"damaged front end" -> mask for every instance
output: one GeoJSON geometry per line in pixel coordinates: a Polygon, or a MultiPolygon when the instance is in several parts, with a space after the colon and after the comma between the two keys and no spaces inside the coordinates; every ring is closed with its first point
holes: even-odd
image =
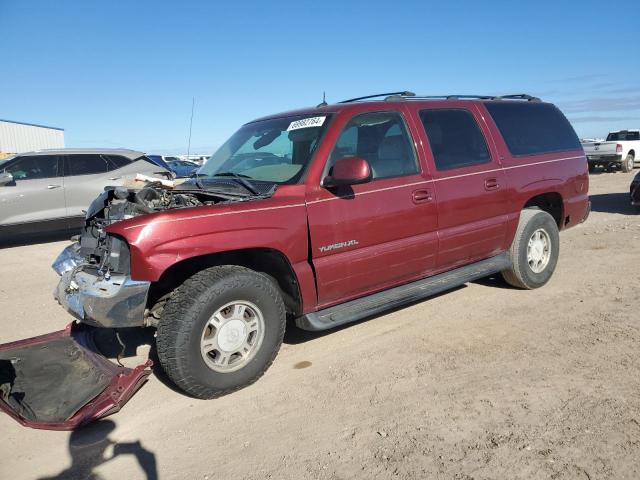
{"type": "Polygon", "coordinates": [[[84,227],[74,243],[63,250],[51,267],[62,277],[53,294],[59,303],[78,320],[64,330],[36,337],[0,345],[0,409],[23,425],[34,428],[57,430],[71,430],[118,411],[148,378],[152,362],[148,361],[133,368],[128,368],[109,360],[97,346],[94,340],[98,332],[112,329],[121,344],[117,329],[127,327],[139,327],[153,324],[154,317],[146,307],[151,283],[132,279],[130,273],[130,250],[126,240],[108,233],[108,226],[116,222],[169,209],[185,208],[240,201],[257,197],[231,192],[193,190],[188,186],[171,190],[153,183],[142,188],[109,187],[89,206],[84,227]]]}
{"type": "Polygon", "coordinates": [[[139,189],[128,189],[124,187],[108,188],[91,204],[87,212],[86,221],[77,242],[64,249],[52,266],[61,277],[54,294],[59,303],[76,318],[85,324],[108,328],[138,327],[148,325],[146,318],[147,297],[151,282],[133,280],[130,275],[130,251],[127,242],[123,239],[106,232],[107,227],[115,222],[165,210],[210,205],[227,201],[237,201],[245,196],[186,189],[169,189],[155,185],[139,189]]]}

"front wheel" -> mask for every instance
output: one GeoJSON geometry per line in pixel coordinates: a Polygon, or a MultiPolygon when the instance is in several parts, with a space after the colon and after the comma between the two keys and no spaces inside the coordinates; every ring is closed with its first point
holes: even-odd
{"type": "Polygon", "coordinates": [[[541,287],[549,281],[555,269],[559,254],[559,235],[558,228],[554,219],[549,213],[536,209],[526,209],[521,212],[519,222],[513,242],[509,252],[512,267],[502,272],[503,278],[512,286],[524,289],[533,289],[541,287]]]}
{"type": "Polygon", "coordinates": [[[249,385],[261,377],[273,361],[282,343],[286,322],[285,308],[279,289],[268,276],[239,266],[220,266],[204,270],[196,274],[179,287],[165,307],[157,332],[157,349],[160,363],[171,380],[182,390],[192,396],[204,399],[215,398],[249,385]]]}
{"type": "Polygon", "coordinates": [[[631,153],[626,156],[626,157],[624,161],[622,162],[621,166],[621,170],[626,173],[631,172],[634,168],[634,157],[631,153]]]}

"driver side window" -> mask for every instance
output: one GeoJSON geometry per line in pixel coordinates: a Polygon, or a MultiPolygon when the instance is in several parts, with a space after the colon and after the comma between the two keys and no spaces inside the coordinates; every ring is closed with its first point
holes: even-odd
{"type": "Polygon", "coordinates": [[[24,180],[39,179],[53,178],[58,176],[58,157],[50,155],[35,155],[20,158],[16,161],[6,168],[6,172],[11,174],[16,181],[24,180]]]}
{"type": "Polygon", "coordinates": [[[349,156],[356,156],[367,160],[371,168],[373,180],[418,174],[418,167],[414,150],[403,120],[399,112],[377,112],[358,115],[352,118],[344,128],[337,141],[330,156],[327,167],[327,173],[331,175],[331,169],[337,159],[349,156]]]}

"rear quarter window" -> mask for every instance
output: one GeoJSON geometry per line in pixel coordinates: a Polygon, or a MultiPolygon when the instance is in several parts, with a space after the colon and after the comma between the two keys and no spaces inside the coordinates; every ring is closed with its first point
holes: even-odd
{"type": "Polygon", "coordinates": [[[128,158],[118,155],[103,155],[102,157],[106,159],[108,163],[109,170],[114,170],[128,165],[132,162],[128,158]]]}
{"type": "Polygon", "coordinates": [[[572,126],[558,108],[551,104],[529,102],[525,103],[501,101],[486,102],[485,106],[496,124],[511,154],[515,156],[523,156],[581,149],[581,144],[572,126]]]}

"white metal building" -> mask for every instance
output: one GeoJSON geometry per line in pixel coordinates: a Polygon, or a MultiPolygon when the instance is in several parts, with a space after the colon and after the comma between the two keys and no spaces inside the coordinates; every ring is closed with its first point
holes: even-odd
{"type": "Polygon", "coordinates": [[[50,127],[39,125],[0,119],[0,154],[4,154],[21,153],[36,150],[54,148],[64,148],[64,130],[60,128],[50,127]]]}

